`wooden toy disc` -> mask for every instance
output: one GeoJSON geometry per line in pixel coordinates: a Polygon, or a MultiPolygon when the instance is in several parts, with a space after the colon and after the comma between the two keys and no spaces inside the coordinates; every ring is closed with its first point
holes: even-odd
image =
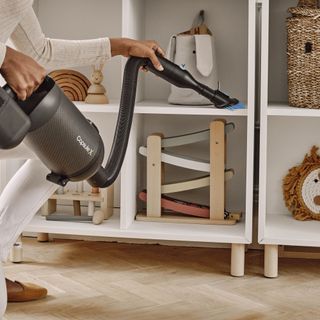
{"type": "Polygon", "coordinates": [[[84,101],[87,95],[88,89],[91,84],[90,82],[84,75],[77,71],[73,70],[62,69],[60,70],[52,71],[49,75],[56,83],[62,90],[70,100],[75,101],[84,101]]]}

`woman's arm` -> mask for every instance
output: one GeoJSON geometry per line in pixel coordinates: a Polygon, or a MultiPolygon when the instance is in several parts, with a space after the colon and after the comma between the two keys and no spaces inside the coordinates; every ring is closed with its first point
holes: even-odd
{"type": "Polygon", "coordinates": [[[3,46],[0,50],[0,57],[2,52],[5,56],[2,65],[0,63],[0,72],[7,82],[17,94],[19,98],[23,100],[30,96],[43,80],[45,73],[43,66],[46,68],[59,68],[86,65],[100,63],[116,55],[146,57],[150,58],[156,68],[162,71],[163,69],[156,55],[157,50],[161,54],[165,54],[155,41],[139,41],[123,38],[112,39],[106,38],[87,40],[63,40],[46,38],[42,31],[38,20],[32,8],[29,8],[21,21],[14,31],[11,37],[14,44],[20,52],[3,46]]]}
{"type": "Polygon", "coordinates": [[[9,47],[4,46],[4,58],[3,62],[0,67],[0,73],[6,81],[15,92],[20,100],[24,100],[31,95],[34,90],[42,83],[46,75],[46,70],[33,59],[28,56],[9,47]]]}
{"type": "Polygon", "coordinates": [[[2,65],[5,58],[6,50],[6,45],[4,43],[0,42],[0,67],[1,69],[1,65],[2,65]]]}
{"type": "Polygon", "coordinates": [[[32,8],[30,8],[24,16],[24,17],[15,30],[11,37],[15,45],[19,50],[35,59],[39,63],[48,68],[57,68],[79,66],[100,63],[105,61],[116,55],[147,57],[151,59],[157,69],[161,70],[161,66],[155,54],[157,50],[162,54],[164,53],[155,41],[139,41],[123,38],[109,39],[108,37],[88,40],[70,40],[52,39],[45,37],[38,20],[32,8]]]}
{"type": "Polygon", "coordinates": [[[89,40],[66,40],[52,39],[45,37],[38,20],[31,6],[25,14],[23,18],[14,31],[11,36],[12,41],[18,50],[31,57],[46,68],[58,68],[80,66],[94,64],[98,62],[103,62],[111,57],[110,39],[104,38],[89,40]]]}

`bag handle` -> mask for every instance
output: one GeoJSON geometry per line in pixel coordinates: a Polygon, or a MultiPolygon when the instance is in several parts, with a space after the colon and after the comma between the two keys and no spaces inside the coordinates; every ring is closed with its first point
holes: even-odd
{"type": "Polygon", "coordinates": [[[298,5],[296,6],[301,7],[313,9],[317,9],[318,7],[318,0],[299,0],[298,5]]]}
{"type": "Polygon", "coordinates": [[[201,10],[194,20],[192,25],[191,28],[192,29],[200,26],[204,24],[205,24],[205,11],[203,10],[201,10]]]}
{"type": "Polygon", "coordinates": [[[212,35],[212,33],[205,23],[205,11],[203,10],[201,10],[194,20],[191,29],[188,30],[177,34],[180,35],[194,35],[207,34],[212,35]]]}

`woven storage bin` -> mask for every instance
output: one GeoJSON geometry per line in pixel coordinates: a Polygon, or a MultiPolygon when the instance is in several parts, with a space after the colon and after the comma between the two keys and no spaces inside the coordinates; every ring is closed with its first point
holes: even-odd
{"type": "Polygon", "coordinates": [[[288,10],[293,16],[287,19],[288,43],[287,53],[288,57],[288,76],[289,104],[290,106],[306,108],[320,108],[320,10],[318,6],[317,0],[305,0],[299,2],[298,6],[288,10]]]}

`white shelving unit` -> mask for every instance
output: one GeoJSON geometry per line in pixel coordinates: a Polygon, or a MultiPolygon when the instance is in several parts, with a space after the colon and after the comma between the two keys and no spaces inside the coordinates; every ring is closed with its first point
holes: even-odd
{"type": "Polygon", "coordinates": [[[320,247],[319,225],[316,221],[304,222],[296,221],[285,206],[282,189],[282,180],[290,168],[302,161],[305,154],[309,152],[313,145],[319,145],[319,136],[320,132],[319,123],[320,111],[316,110],[288,107],[287,88],[286,29],[287,8],[297,6],[297,1],[287,0],[262,0],[261,89],[260,173],[259,216],[259,243],[265,244],[265,276],[273,278],[278,275],[278,245],[320,247]]]}
{"type": "MultiPolygon", "coordinates": [[[[256,0],[203,0],[199,1],[187,0],[112,0],[104,1],[100,0],[88,1],[82,0],[58,1],[42,0],[38,4],[38,15],[45,32],[51,37],[70,38],[81,38],[85,29],[84,38],[102,36],[102,31],[110,36],[120,36],[141,39],[155,39],[165,48],[171,34],[188,29],[194,17],[201,9],[205,10],[208,19],[207,24],[215,32],[221,89],[232,94],[246,104],[247,109],[234,111],[216,109],[209,107],[171,106],[166,102],[170,89],[169,84],[150,74],[140,76],[135,113],[127,152],[121,173],[121,181],[117,181],[115,193],[120,209],[111,219],[98,226],[86,223],[52,222],[36,216],[25,231],[58,234],[65,234],[121,238],[226,243],[232,244],[232,259],[231,274],[241,276],[244,272],[244,246],[252,241],[253,156],[254,136],[255,49],[256,0]],[[141,205],[137,200],[137,194],[145,184],[145,166],[144,159],[138,155],[138,146],[145,144],[147,136],[152,132],[160,131],[168,135],[180,134],[206,128],[211,120],[216,118],[234,122],[237,130],[228,137],[228,166],[235,168],[236,176],[227,186],[227,208],[231,210],[241,210],[244,214],[242,221],[234,226],[200,225],[156,223],[136,221],[135,216],[141,205]],[[64,11],[57,28],[52,17],[54,12],[64,11]],[[83,26],[83,16],[90,22],[96,13],[99,18],[83,26]],[[75,14],[74,21],[71,25],[70,14],[75,14]],[[64,21],[66,14],[70,19],[64,21]]],[[[121,88],[120,74],[125,64],[125,59],[116,59],[105,67],[105,83],[112,103],[108,105],[87,105],[83,103],[77,103],[78,108],[97,125],[104,140],[107,154],[111,146],[121,88]]],[[[195,191],[187,196],[199,202],[208,202],[207,191],[195,191]]],[[[206,156],[209,151],[195,146],[193,151],[206,156]]],[[[168,169],[174,177],[183,177],[186,173],[168,169]]],[[[90,68],[79,70],[86,74],[90,75],[90,68]]]]}

